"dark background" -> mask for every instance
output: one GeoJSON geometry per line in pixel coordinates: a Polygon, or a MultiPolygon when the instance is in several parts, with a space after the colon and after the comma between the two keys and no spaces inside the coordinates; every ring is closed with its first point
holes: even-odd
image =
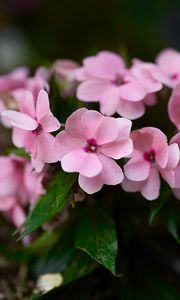
{"type": "Polygon", "coordinates": [[[118,0],[79,0],[77,1],[69,0],[2,0],[0,2],[0,72],[6,71],[17,65],[27,64],[34,67],[40,64],[44,64],[57,58],[70,58],[80,61],[84,57],[103,49],[111,50],[125,54],[131,58],[137,56],[146,60],[153,60],[155,55],[164,47],[169,47],[180,48],[180,1],[154,0],[156,1],[138,0],[118,0]]]}

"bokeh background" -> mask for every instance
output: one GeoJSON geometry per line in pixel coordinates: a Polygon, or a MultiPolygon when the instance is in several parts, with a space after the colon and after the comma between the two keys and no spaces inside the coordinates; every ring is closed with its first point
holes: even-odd
{"type": "Polygon", "coordinates": [[[157,53],[164,47],[169,47],[180,48],[180,1],[156,0],[85,0],[79,0],[77,1],[69,0],[0,0],[0,72],[3,72],[15,66],[20,65],[27,64],[33,67],[40,64],[44,64],[57,58],[71,58],[79,61],[84,57],[103,49],[111,50],[124,53],[130,57],[138,56],[143,59],[152,60],[157,53]]]}

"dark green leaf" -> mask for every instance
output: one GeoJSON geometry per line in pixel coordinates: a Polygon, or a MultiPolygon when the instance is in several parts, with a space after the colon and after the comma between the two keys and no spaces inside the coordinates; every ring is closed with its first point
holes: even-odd
{"type": "Polygon", "coordinates": [[[28,217],[25,223],[25,229],[23,233],[20,237],[19,239],[21,239],[25,236],[29,234],[31,232],[35,230],[43,224],[48,221],[52,218],[59,212],[62,210],[68,200],[72,185],[73,185],[76,179],[76,175],[74,174],[65,173],[61,171],[61,172],[56,175],[53,181],[50,185],[48,190],[46,194],[42,196],[28,217]]]}
{"type": "Polygon", "coordinates": [[[154,203],[150,203],[151,207],[150,205],[150,210],[149,225],[151,225],[157,215],[166,202],[169,198],[171,194],[171,190],[166,188],[164,188],[161,192],[160,197],[156,200],[152,202],[154,203]]]}
{"type": "Polygon", "coordinates": [[[111,271],[115,276],[116,274],[115,262],[117,255],[118,249],[115,224],[111,217],[104,212],[100,211],[95,208],[94,211],[88,211],[80,221],[77,231],[76,238],[76,247],[82,250],[92,257],[95,260],[111,271]]]}

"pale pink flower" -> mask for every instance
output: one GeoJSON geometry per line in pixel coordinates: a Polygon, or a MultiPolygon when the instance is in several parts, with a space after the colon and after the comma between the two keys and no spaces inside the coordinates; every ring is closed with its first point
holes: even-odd
{"type": "Polygon", "coordinates": [[[170,99],[168,105],[168,109],[169,117],[172,122],[177,128],[179,131],[180,129],[180,83],[178,83],[175,87],[173,91],[170,99]]]}
{"type": "Polygon", "coordinates": [[[11,155],[7,156],[0,156],[0,169],[4,171],[0,175],[0,210],[13,222],[16,227],[19,227],[25,221],[26,215],[24,210],[27,206],[32,207],[38,199],[45,191],[42,185],[43,173],[37,173],[33,171],[29,160],[15,156],[16,155],[11,155]]]}
{"type": "Polygon", "coordinates": [[[153,200],[158,198],[160,189],[160,174],[166,182],[173,188],[175,187],[175,173],[174,171],[178,164],[179,160],[179,149],[177,144],[175,143],[168,145],[166,136],[163,132],[156,128],[152,127],[146,127],[139,130],[132,132],[131,137],[133,141],[134,149],[131,157],[127,164],[124,167],[124,172],[126,177],[122,184],[123,190],[131,192],[135,192],[139,191],[147,200],[153,200]]]}
{"type": "Polygon", "coordinates": [[[124,118],[120,118],[106,117],[94,110],[88,110],[84,108],[76,110],[68,119],[65,126],[65,130],[62,131],[56,136],[55,149],[57,157],[61,162],[63,170],[67,172],[79,172],[79,183],[82,189],[91,194],[100,190],[104,184],[111,185],[119,184],[123,179],[123,174],[121,168],[114,160],[127,156],[132,152],[132,142],[129,137],[131,128],[131,121],[124,118]]]}
{"type": "Polygon", "coordinates": [[[117,112],[120,115],[132,119],[140,118],[145,113],[145,102],[143,101],[146,96],[160,90],[162,88],[162,84],[160,83],[151,76],[146,75],[144,76],[136,74],[126,67],[124,61],[121,56],[107,51],[103,51],[94,56],[84,59],[83,63],[83,67],[76,72],[76,76],[78,80],[82,81],[77,89],[77,98],[86,102],[92,101],[96,102],[99,101],[100,105],[100,111],[104,114],[110,116],[117,112]]]}
{"type": "Polygon", "coordinates": [[[43,169],[45,163],[50,163],[55,162],[53,152],[54,154],[54,144],[55,138],[49,133],[59,129],[60,125],[59,121],[54,117],[50,110],[49,101],[48,95],[46,91],[42,90],[41,89],[35,102],[32,93],[27,91],[25,94],[24,101],[20,101],[20,112],[11,110],[9,110],[2,112],[3,116],[9,119],[13,127],[13,142],[15,146],[19,147],[23,147],[30,153],[33,167],[39,172],[43,169]]]}
{"type": "Polygon", "coordinates": [[[161,51],[158,55],[156,59],[156,63],[159,68],[160,72],[156,74],[156,78],[164,84],[171,88],[175,87],[176,84],[180,82],[180,52],[177,51],[173,49],[169,48],[170,49],[165,49],[161,51]]]}
{"type": "Polygon", "coordinates": [[[60,83],[62,87],[61,96],[65,98],[66,97],[71,96],[75,94],[75,90],[77,83],[76,76],[76,72],[79,68],[79,65],[75,62],[71,60],[63,59],[61,60],[59,60],[55,61],[52,67],[52,74],[54,74],[56,79],[60,83]]]}

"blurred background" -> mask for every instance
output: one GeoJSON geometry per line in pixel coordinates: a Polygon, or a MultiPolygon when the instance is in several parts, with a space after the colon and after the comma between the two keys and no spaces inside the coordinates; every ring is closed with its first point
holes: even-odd
{"type": "Polygon", "coordinates": [[[169,47],[180,48],[180,20],[179,16],[180,12],[180,1],[157,0],[153,1],[145,0],[133,0],[129,1],[125,0],[80,0],[76,1],[70,0],[0,0],[0,72],[6,71],[18,65],[27,64],[34,67],[40,64],[45,64],[57,58],[71,58],[79,61],[84,57],[103,49],[111,50],[128,54],[130,58],[136,56],[141,57],[141,59],[153,60],[155,55],[164,47],[169,47]]]}

